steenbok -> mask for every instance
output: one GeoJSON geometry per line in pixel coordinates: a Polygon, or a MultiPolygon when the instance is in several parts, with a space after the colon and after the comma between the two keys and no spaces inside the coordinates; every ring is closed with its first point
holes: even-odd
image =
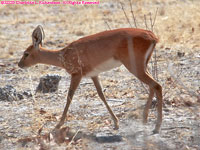
{"type": "Polygon", "coordinates": [[[150,31],[140,29],[128,28],[124,28],[106,31],[82,38],[78,40],[73,42],[64,48],[60,50],[49,50],[42,47],[43,31],[42,26],[37,26],[32,35],[32,44],[25,51],[18,65],[20,68],[24,68],[32,66],[39,63],[44,64],[57,66],[65,69],[71,76],[71,81],[68,93],[67,102],[63,113],[60,122],[57,124],[56,129],[59,129],[64,123],[67,113],[69,107],[76,89],[77,89],[82,77],[90,77],[95,85],[97,92],[99,96],[105,105],[112,118],[114,122],[114,128],[117,129],[119,128],[118,119],[109,106],[103,93],[101,86],[99,82],[98,75],[102,72],[107,71],[113,68],[118,67],[123,64],[128,70],[130,72],[135,75],[138,79],[149,86],[150,91],[148,100],[144,109],[143,118],[143,122],[146,123],[148,118],[149,108],[151,107],[152,99],[155,93],[158,101],[157,112],[158,112],[156,125],[153,132],[158,134],[162,121],[162,88],[150,75],[147,71],[147,65],[150,58],[152,54],[156,44],[158,40],[154,34],[150,31]]]}

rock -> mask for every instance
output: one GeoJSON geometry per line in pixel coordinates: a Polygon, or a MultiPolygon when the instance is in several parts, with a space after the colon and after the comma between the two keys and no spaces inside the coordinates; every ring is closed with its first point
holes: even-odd
{"type": "Polygon", "coordinates": [[[81,31],[77,31],[75,34],[78,36],[83,36],[84,34],[85,33],[81,31]]]}
{"type": "Polygon", "coordinates": [[[24,94],[27,98],[32,97],[32,93],[29,91],[24,91],[23,94],[23,96],[24,94]]]}
{"type": "Polygon", "coordinates": [[[96,136],[95,140],[97,141],[95,142],[102,143],[109,143],[120,142],[124,139],[121,138],[123,137],[119,135],[115,135],[106,133],[98,133],[96,136]]]}
{"type": "Polygon", "coordinates": [[[13,86],[9,85],[4,86],[6,87],[0,88],[0,101],[10,101],[19,100],[23,99],[23,95],[19,93],[18,94],[16,90],[13,86]]]}
{"type": "Polygon", "coordinates": [[[0,143],[3,141],[4,137],[0,135],[0,143]]]}
{"type": "Polygon", "coordinates": [[[36,92],[48,93],[57,91],[59,83],[60,79],[61,81],[61,76],[57,75],[47,75],[47,76],[40,78],[40,82],[37,88],[36,87],[36,92]]]}
{"type": "Polygon", "coordinates": [[[0,89],[0,101],[11,101],[20,100],[24,99],[24,96],[28,98],[31,97],[32,97],[32,96],[31,92],[27,91],[21,92],[17,92],[15,88],[11,85],[6,85],[5,87],[1,88],[0,89]]]}
{"type": "Polygon", "coordinates": [[[183,52],[177,52],[177,56],[180,57],[186,56],[185,55],[185,53],[183,52]]]}
{"type": "Polygon", "coordinates": [[[19,93],[17,93],[17,96],[19,100],[20,100],[24,99],[23,95],[19,93]]]}

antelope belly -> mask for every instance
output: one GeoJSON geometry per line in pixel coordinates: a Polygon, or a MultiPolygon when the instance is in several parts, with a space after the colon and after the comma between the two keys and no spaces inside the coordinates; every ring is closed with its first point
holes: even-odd
{"type": "Polygon", "coordinates": [[[113,58],[110,59],[98,65],[90,72],[85,75],[87,77],[93,77],[98,75],[99,73],[107,71],[117,67],[121,66],[122,64],[120,61],[116,60],[113,58]]]}

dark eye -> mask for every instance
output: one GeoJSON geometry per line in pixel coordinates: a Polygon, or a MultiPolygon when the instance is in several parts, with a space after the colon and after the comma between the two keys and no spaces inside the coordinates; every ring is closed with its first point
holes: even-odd
{"type": "Polygon", "coordinates": [[[29,56],[29,53],[24,53],[24,56],[25,58],[29,56]]]}

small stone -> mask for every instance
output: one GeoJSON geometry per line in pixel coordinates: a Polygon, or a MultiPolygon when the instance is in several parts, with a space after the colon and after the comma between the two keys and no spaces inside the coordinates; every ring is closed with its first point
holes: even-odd
{"type": "Polygon", "coordinates": [[[17,97],[21,100],[24,99],[23,95],[19,93],[17,93],[17,97]]]}
{"type": "Polygon", "coordinates": [[[0,100],[3,101],[10,101],[17,100],[18,99],[16,90],[13,86],[9,85],[4,86],[6,87],[0,88],[0,100]]]}
{"type": "Polygon", "coordinates": [[[59,81],[61,80],[61,76],[57,75],[47,75],[47,76],[40,78],[40,82],[37,88],[36,87],[36,92],[48,93],[55,92],[58,90],[59,81]]]}
{"type": "Polygon", "coordinates": [[[83,36],[85,34],[81,31],[77,31],[76,34],[78,36],[83,36]]]}
{"type": "Polygon", "coordinates": [[[32,97],[32,93],[28,91],[24,91],[23,94],[24,95],[29,98],[30,97],[32,97]]]}
{"type": "Polygon", "coordinates": [[[183,52],[177,52],[177,56],[180,57],[186,56],[185,55],[185,53],[183,52]]]}
{"type": "Polygon", "coordinates": [[[2,137],[4,136],[0,136],[0,144],[2,142],[4,138],[2,137]]]}
{"type": "Polygon", "coordinates": [[[124,139],[121,138],[123,137],[119,135],[114,135],[106,133],[98,133],[96,136],[95,140],[99,143],[107,143],[120,142],[124,139]]]}

